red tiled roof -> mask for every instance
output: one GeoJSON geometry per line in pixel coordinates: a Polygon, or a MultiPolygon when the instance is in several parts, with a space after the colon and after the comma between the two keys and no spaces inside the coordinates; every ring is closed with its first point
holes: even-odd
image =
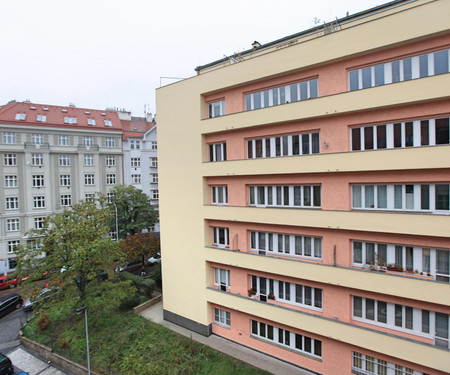
{"type": "Polygon", "coordinates": [[[49,105],[45,105],[26,102],[15,102],[0,107],[0,121],[10,124],[41,126],[54,126],[72,128],[85,128],[103,130],[122,130],[122,124],[116,111],[90,109],[49,105]],[[64,122],[64,117],[77,118],[77,124],[69,124],[64,122]],[[26,114],[25,120],[16,120],[16,114],[26,114]],[[46,116],[46,122],[37,121],[37,115],[46,116]],[[88,125],[88,119],[95,120],[95,125],[88,125]],[[111,121],[112,126],[105,126],[105,120],[111,121]]]}
{"type": "Polygon", "coordinates": [[[149,122],[146,118],[138,117],[131,117],[131,120],[121,120],[122,124],[123,133],[122,135],[122,139],[125,140],[128,138],[142,138],[144,133],[151,129],[151,128],[157,124],[154,122],[149,122]]]}

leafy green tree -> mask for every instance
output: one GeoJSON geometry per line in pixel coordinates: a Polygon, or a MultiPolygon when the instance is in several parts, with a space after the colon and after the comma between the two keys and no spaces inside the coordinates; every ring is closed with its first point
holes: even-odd
{"type": "Polygon", "coordinates": [[[97,202],[81,202],[62,212],[46,218],[42,229],[29,231],[28,236],[40,240],[41,247],[26,247],[18,250],[18,258],[17,272],[20,276],[29,275],[31,279],[38,279],[43,273],[50,273],[50,282],[56,282],[69,289],[75,287],[80,297],[84,302],[88,294],[96,295],[95,286],[100,284],[99,277],[100,270],[107,271],[111,274],[117,260],[125,258],[116,242],[112,241],[108,234],[111,212],[107,207],[99,208],[97,202]],[[63,266],[65,271],[61,272],[63,266]]]}
{"type": "Polygon", "coordinates": [[[129,236],[124,240],[120,242],[119,246],[121,250],[125,253],[128,259],[134,259],[141,258],[144,265],[146,255],[155,256],[160,250],[160,238],[154,237],[152,233],[148,232],[149,233],[137,233],[131,236],[129,236]]]}
{"type": "MultiPolygon", "coordinates": [[[[130,185],[128,186],[118,185],[109,191],[114,195],[111,199],[110,210],[115,216],[115,205],[117,208],[117,213],[118,235],[119,239],[125,239],[129,236],[142,232],[143,229],[148,229],[158,222],[158,214],[151,204],[150,198],[140,190],[130,185]]],[[[111,222],[111,228],[114,232],[116,227],[115,217],[113,215],[111,222]]]]}

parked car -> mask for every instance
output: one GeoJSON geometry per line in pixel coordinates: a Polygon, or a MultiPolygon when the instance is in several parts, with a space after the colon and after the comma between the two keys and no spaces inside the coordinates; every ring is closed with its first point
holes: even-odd
{"type": "Polygon", "coordinates": [[[30,298],[23,303],[23,310],[27,312],[27,311],[31,311],[38,305],[45,302],[52,297],[59,291],[59,287],[55,286],[56,287],[45,288],[40,291],[34,292],[31,298],[30,298]]]}
{"type": "Polygon", "coordinates": [[[161,255],[159,252],[154,256],[152,256],[152,257],[148,259],[148,263],[150,264],[154,264],[162,262],[161,261],[161,255]]]}
{"type": "Polygon", "coordinates": [[[16,309],[19,309],[22,305],[23,301],[22,297],[18,294],[17,293],[13,293],[0,297],[0,317],[3,316],[16,309]]]}
{"type": "Polygon", "coordinates": [[[16,287],[18,283],[18,279],[17,278],[10,275],[8,275],[0,277],[0,290],[16,287]]]}
{"type": "Polygon", "coordinates": [[[0,354],[0,375],[14,375],[14,370],[13,365],[11,361],[8,357],[1,353],[0,354]]]}
{"type": "Polygon", "coordinates": [[[115,270],[121,272],[127,271],[125,272],[131,272],[139,270],[142,268],[142,260],[132,260],[124,263],[115,270]]]}

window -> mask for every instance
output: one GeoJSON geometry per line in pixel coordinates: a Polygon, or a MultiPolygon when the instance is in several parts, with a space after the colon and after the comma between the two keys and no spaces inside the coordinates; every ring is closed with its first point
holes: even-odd
{"type": "Polygon", "coordinates": [[[352,373],[362,375],[385,375],[389,374],[398,375],[426,375],[425,373],[413,370],[409,368],[395,364],[379,359],[366,355],[356,352],[352,352],[352,373]]]}
{"type": "Polygon", "coordinates": [[[60,199],[61,206],[70,206],[72,201],[71,200],[71,195],[62,195],[61,194],[60,199]]]}
{"type": "Polygon", "coordinates": [[[15,268],[17,265],[17,260],[14,258],[9,258],[8,261],[9,269],[11,270],[15,269],[15,268]]]}
{"type": "Polygon", "coordinates": [[[59,166],[70,166],[70,155],[59,155],[59,166]]]}
{"type": "Polygon", "coordinates": [[[114,199],[114,194],[112,193],[108,193],[106,194],[107,196],[107,201],[108,203],[112,203],[113,197],[114,199]]]}
{"type": "Polygon", "coordinates": [[[304,81],[257,92],[245,95],[245,107],[247,111],[289,103],[306,100],[318,97],[318,79],[311,79],[313,80],[304,81]]]}
{"type": "Polygon", "coordinates": [[[272,299],[292,305],[315,310],[322,310],[322,296],[323,292],[322,289],[304,285],[298,284],[256,276],[251,276],[252,289],[255,290],[261,301],[266,302],[270,294],[272,299]]]}
{"type": "Polygon", "coordinates": [[[251,336],[259,338],[287,348],[295,352],[303,353],[318,358],[322,358],[322,341],[315,339],[283,329],[275,327],[271,325],[253,320],[251,320],[251,336]]]}
{"type": "Polygon", "coordinates": [[[64,117],[64,123],[67,124],[77,124],[77,118],[75,117],[64,117]]]}
{"type": "Polygon", "coordinates": [[[11,219],[7,219],[6,221],[7,223],[6,227],[8,232],[19,231],[20,229],[20,222],[19,218],[15,218],[11,219]]]}
{"type": "Polygon", "coordinates": [[[222,268],[214,268],[214,285],[218,286],[221,290],[225,291],[230,288],[230,270],[220,269],[222,268]]]}
{"type": "Polygon", "coordinates": [[[93,146],[93,137],[91,136],[83,136],[82,139],[82,145],[86,147],[88,147],[93,146]]]}
{"type": "Polygon", "coordinates": [[[153,150],[157,150],[157,141],[151,141],[151,149],[153,150]]]}
{"type": "Polygon", "coordinates": [[[249,186],[249,206],[272,207],[282,207],[305,208],[321,208],[321,186],[317,185],[310,186],[310,185],[291,186],[285,185],[287,186],[249,186]]]}
{"type": "Polygon", "coordinates": [[[8,241],[8,253],[10,254],[15,252],[17,246],[20,246],[20,241],[18,240],[11,240],[13,241],[8,241]]]}
{"type": "Polygon", "coordinates": [[[104,122],[105,126],[112,127],[112,121],[108,120],[104,120],[104,122]]]}
{"type": "Polygon", "coordinates": [[[214,321],[215,323],[228,328],[230,327],[230,312],[216,308],[214,308],[214,321]]]}
{"type": "Polygon", "coordinates": [[[351,138],[351,145],[352,151],[399,148],[412,147],[431,146],[450,143],[449,130],[449,117],[444,118],[418,120],[403,122],[351,128],[350,132],[351,138]]]}
{"type": "Polygon", "coordinates": [[[151,157],[150,159],[151,163],[151,167],[153,168],[157,168],[158,166],[158,161],[157,157],[151,157]]]}
{"type": "Polygon", "coordinates": [[[446,250],[395,244],[387,244],[357,241],[353,241],[353,266],[360,267],[384,266],[389,271],[408,271],[402,275],[417,274],[433,277],[437,281],[450,282],[450,277],[449,257],[450,251],[446,250]]]}
{"type": "Polygon", "coordinates": [[[69,146],[70,144],[70,136],[68,135],[58,135],[58,145],[61,146],[69,146]]]}
{"type": "Polygon", "coordinates": [[[18,187],[18,182],[17,175],[5,175],[4,178],[5,188],[14,188],[18,187]]]}
{"type": "Polygon", "coordinates": [[[60,186],[70,186],[71,184],[71,175],[65,174],[64,175],[60,175],[60,186]]]}
{"type": "Polygon", "coordinates": [[[94,155],[92,154],[85,154],[84,157],[84,165],[87,166],[94,166],[94,155]]]}
{"type": "Polygon", "coordinates": [[[16,133],[12,132],[3,132],[3,143],[6,144],[16,144],[16,133]]]}
{"type": "Polygon", "coordinates": [[[32,144],[35,145],[43,145],[44,143],[44,135],[40,133],[33,133],[32,136],[32,144]]]}
{"type": "Polygon", "coordinates": [[[158,183],[158,174],[152,173],[151,175],[151,179],[152,183],[158,183]]]}
{"type": "Polygon", "coordinates": [[[141,175],[139,174],[132,174],[131,176],[132,184],[141,184],[141,175]]]}
{"type": "Polygon", "coordinates": [[[301,235],[295,235],[266,232],[250,231],[250,246],[251,250],[256,252],[261,255],[266,255],[266,253],[273,255],[284,255],[303,258],[314,259],[318,260],[322,258],[322,239],[318,237],[305,236],[301,235]]]}
{"type": "Polygon", "coordinates": [[[109,147],[110,148],[115,147],[115,138],[113,137],[105,137],[105,147],[109,147]]]}
{"type": "Polygon", "coordinates": [[[25,120],[26,118],[26,114],[22,113],[17,113],[15,117],[15,120],[25,120]]]}
{"type": "Polygon", "coordinates": [[[32,186],[35,187],[43,187],[44,185],[44,175],[32,175],[32,186]]]}
{"type": "Polygon", "coordinates": [[[227,186],[212,186],[211,188],[211,192],[212,196],[211,201],[213,205],[227,205],[228,203],[228,199],[227,186]]]}
{"type": "Polygon", "coordinates": [[[214,161],[223,161],[227,160],[226,145],[226,143],[216,143],[218,144],[213,144],[209,145],[209,161],[213,162],[214,161]]]}
{"type": "Polygon", "coordinates": [[[262,158],[286,156],[315,154],[320,153],[320,148],[319,133],[305,133],[303,134],[299,134],[248,140],[247,143],[247,156],[249,159],[254,158],[262,158]]]}
{"type": "Polygon", "coordinates": [[[86,193],[85,196],[85,200],[86,202],[90,201],[88,202],[93,202],[95,199],[95,194],[93,193],[86,193]]]}
{"type": "Polygon", "coordinates": [[[34,196],[33,199],[33,207],[36,208],[45,208],[45,197],[43,196],[34,196]]]}
{"type": "Polygon", "coordinates": [[[217,227],[213,227],[213,245],[218,247],[221,248],[228,248],[229,244],[229,232],[228,228],[217,227]]]}
{"type": "Polygon", "coordinates": [[[16,154],[4,154],[4,166],[16,166],[17,164],[17,159],[16,154]]]}
{"type": "Polygon", "coordinates": [[[214,102],[208,104],[208,118],[218,117],[221,116],[225,115],[225,100],[223,100],[214,102]]]}
{"type": "Polygon", "coordinates": [[[43,166],[43,154],[37,153],[33,153],[32,156],[32,163],[30,163],[34,166],[43,166]]]}
{"type": "Polygon", "coordinates": [[[435,75],[449,73],[449,50],[442,50],[419,56],[415,56],[403,59],[366,67],[361,69],[348,71],[349,91],[362,89],[419,78],[435,75]],[[435,62],[429,65],[429,61],[435,62]]]}
{"type": "Polygon", "coordinates": [[[95,119],[87,119],[87,124],[90,125],[95,126],[96,124],[96,123],[95,119]]]}
{"type": "Polygon", "coordinates": [[[34,228],[37,229],[42,229],[44,227],[44,223],[45,217],[38,217],[34,218],[34,228]]]}
{"type": "Polygon", "coordinates": [[[130,140],[130,149],[136,149],[136,150],[140,149],[140,140],[130,140]]]}
{"type": "Polygon", "coordinates": [[[95,185],[94,174],[86,174],[84,175],[85,185],[95,185]]]}
{"type": "Polygon", "coordinates": [[[151,199],[155,199],[155,200],[159,199],[159,190],[151,190],[151,199]]]}
{"type": "Polygon", "coordinates": [[[19,209],[19,198],[17,197],[6,197],[5,200],[5,209],[8,210],[14,210],[19,209]]]}
{"type": "Polygon", "coordinates": [[[107,174],[106,177],[106,181],[107,185],[115,185],[116,183],[116,175],[114,174],[107,174]]]}
{"type": "Polygon", "coordinates": [[[39,122],[46,122],[46,120],[47,116],[45,115],[37,115],[36,121],[39,122]]]}
{"type": "Polygon", "coordinates": [[[132,168],[136,168],[141,166],[141,159],[139,158],[131,158],[131,166],[132,168]]]}
{"type": "Polygon", "coordinates": [[[411,184],[399,185],[352,185],[352,208],[360,209],[393,210],[400,210],[405,211],[412,210],[419,211],[424,210],[439,214],[441,210],[447,211],[450,210],[449,202],[450,192],[450,184],[411,184]]]}
{"type": "Polygon", "coordinates": [[[105,162],[106,160],[106,166],[111,167],[116,165],[116,160],[115,156],[106,156],[105,162]]]}

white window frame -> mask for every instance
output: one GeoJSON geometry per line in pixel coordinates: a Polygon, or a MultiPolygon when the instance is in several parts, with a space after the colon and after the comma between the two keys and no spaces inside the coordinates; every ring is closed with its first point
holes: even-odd
{"type": "Polygon", "coordinates": [[[44,224],[45,217],[35,217],[34,220],[34,228],[38,230],[43,228],[44,224]]]}
{"type": "Polygon", "coordinates": [[[59,166],[62,167],[66,167],[71,165],[71,160],[70,155],[68,155],[62,154],[64,155],[59,155],[58,160],[59,158],[59,166]]]}
{"type": "Polygon", "coordinates": [[[60,186],[71,186],[71,175],[69,174],[63,174],[59,176],[59,180],[60,186]]]}
{"type": "Polygon", "coordinates": [[[19,209],[19,197],[5,197],[5,210],[15,210],[19,209]]]}
{"type": "Polygon", "coordinates": [[[226,114],[225,107],[225,100],[223,99],[221,100],[220,100],[208,103],[208,118],[212,118],[216,117],[223,116],[226,114]]]}
{"type": "Polygon", "coordinates": [[[87,124],[92,126],[96,126],[96,120],[94,119],[89,119],[88,117],[87,122],[87,124]]]}
{"type": "Polygon", "coordinates": [[[71,206],[72,202],[72,196],[69,194],[63,194],[65,195],[60,195],[60,205],[63,207],[67,207],[71,206]]]}
{"type": "Polygon", "coordinates": [[[20,240],[11,240],[9,241],[8,242],[8,254],[13,254],[15,252],[15,248],[18,246],[20,246],[20,240]]]}
{"type": "Polygon", "coordinates": [[[37,209],[44,208],[45,208],[45,196],[33,196],[33,208],[37,209]]]}
{"type": "Polygon", "coordinates": [[[370,356],[357,352],[352,352],[352,373],[358,374],[371,375],[385,374],[392,375],[423,375],[424,373],[389,362],[370,356]]]}
{"type": "Polygon", "coordinates": [[[16,133],[14,132],[3,132],[3,143],[6,144],[16,144],[16,133]]]}
{"type": "Polygon", "coordinates": [[[4,166],[17,166],[17,155],[14,153],[6,153],[8,154],[4,154],[3,163],[4,161],[4,166]]]}
{"type": "Polygon", "coordinates": [[[139,168],[141,165],[141,158],[139,157],[132,157],[130,163],[131,163],[131,167],[134,168],[139,168]]]}
{"type": "Polygon", "coordinates": [[[155,189],[151,190],[151,199],[156,200],[160,199],[159,198],[159,191],[158,189],[155,189]]]}
{"type": "Polygon", "coordinates": [[[105,147],[112,148],[116,147],[115,145],[116,141],[115,143],[115,138],[113,137],[105,137],[105,147]]]}
{"type": "Polygon", "coordinates": [[[214,205],[228,205],[228,195],[227,186],[225,185],[223,186],[211,186],[211,203],[214,205]]]}
{"type": "Polygon", "coordinates": [[[132,150],[134,149],[139,150],[141,147],[141,142],[140,140],[130,139],[129,141],[130,145],[130,149],[132,150]]]}
{"type": "Polygon", "coordinates": [[[229,228],[223,227],[214,227],[212,228],[213,234],[213,239],[212,243],[214,247],[215,246],[219,248],[229,248],[229,228]],[[223,242],[222,240],[223,237],[223,242]]]}
{"type": "Polygon", "coordinates": [[[219,268],[214,268],[214,285],[218,287],[223,291],[226,291],[230,289],[231,283],[230,274],[230,270],[219,268]]]}
{"type": "Polygon", "coordinates": [[[156,157],[150,157],[151,167],[152,168],[158,168],[158,158],[156,157]]]}
{"type": "Polygon", "coordinates": [[[11,218],[6,220],[6,230],[9,232],[13,232],[20,231],[20,219],[18,218],[11,218]]]}
{"type": "Polygon", "coordinates": [[[93,146],[93,136],[82,136],[82,145],[86,147],[90,147],[93,146]]]}
{"type": "Polygon", "coordinates": [[[70,136],[68,135],[58,135],[58,145],[61,146],[69,146],[70,144],[70,136]]]}
{"type": "Polygon", "coordinates": [[[107,155],[105,159],[106,166],[111,167],[116,166],[116,157],[112,155],[107,155]]]}
{"type": "Polygon", "coordinates": [[[16,175],[5,175],[4,178],[4,184],[5,188],[17,188],[18,186],[18,176],[16,175]]]}
{"type": "Polygon", "coordinates": [[[214,323],[227,328],[230,328],[231,324],[231,315],[229,311],[221,310],[223,309],[214,308],[213,311],[214,319],[214,323]]]}
{"type": "Polygon", "coordinates": [[[32,133],[32,144],[35,145],[43,145],[44,143],[44,134],[40,133],[32,133]]]}
{"type": "Polygon", "coordinates": [[[157,173],[151,173],[151,177],[152,181],[150,182],[157,184],[159,180],[158,175],[157,173]]]}
{"type": "Polygon", "coordinates": [[[25,120],[26,118],[26,113],[17,113],[15,117],[15,120],[25,120]]]}
{"type": "Polygon", "coordinates": [[[45,115],[37,115],[36,121],[39,122],[46,122],[47,116],[45,115]]]}
{"type": "Polygon", "coordinates": [[[69,117],[65,116],[64,119],[64,123],[67,124],[77,124],[77,118],[75,117],[69,117]]]}
{"type": "Polygon", "coordinates": [[[139,174],[132,174],[131,177],[131,183],[134,184],[141,184],[141,175],[139,174]]]}
{"type": "Polygon", "coordinates": [[[116,174],[106,174],[106,184],[109,185],[116,185],[116,174]]]}
{"type": "Polygon", "coordinates": [[[95,177],[94,173],[89,173],[84,175],[84,185],[88,186],[92,186],[95,185],[95,177]]]}
{"type": "Polygon", "coordinates": [[[110,120],[104,120],[104,122],[105,126],[112,127],[112,121],[110,120]]]}
{"type": "Polygon", "coordinates": [[[84,166],[94,166],[94,155],[92,154],[84,154],[84,166]]]}
{"type": "Polygon", "coordinates": [[[322,196],[321,189],[321,185],[253,185],[249,187],[249,201],[248,206],[255,207],[286,207],[297,208],[320,209],[322,196]],[[319,204],[315,204],[317,200],[320,200],[319,204]]]}
{"type": "Polygon", "coordinates": [[[33,153],[32,156],[31,164],[34,166],[43,166],[43,154],[39,153],[33,153]]]}
{"type": "Polygon", "coordinates": [[[157,150],[157,141],[151,141],[151,149],[153,150],[157,150]]]}
{"type": "Polygon", "coordinates": [[[43,187],[45,186],[44,181],[44,175],[32,175],[32,187],[39,187],[37,188],[43,187]]]}
{"type": "Polygon", "coordinates": [[[226,161],[227,159],[227,153],[226,142],[223,142],[219,143],[209,144],[209,161],[211,162],[226,161]]]}

